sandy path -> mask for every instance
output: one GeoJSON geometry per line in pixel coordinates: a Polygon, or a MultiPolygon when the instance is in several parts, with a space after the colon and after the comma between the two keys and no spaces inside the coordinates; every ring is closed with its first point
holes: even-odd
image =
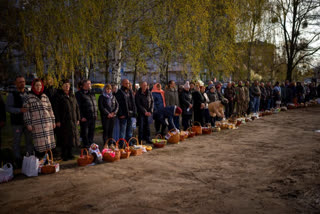
{"type": "Polygon", "coordinates": [[[2,213],[88,213],[92,212],[103,213],[282,213],[320,213],[320,134],[316,134],[313,130],[320,129],[320,107],[314,107],[285,112],[260,119],[242,126],[237,130],[230,130],[186,140],[178,145],[171,145],[128,160],[89,167],[79,167],[65,169],[56,174],[25,179],[15,180],[9,183],[0,185],[0,207],[2,213]]]}

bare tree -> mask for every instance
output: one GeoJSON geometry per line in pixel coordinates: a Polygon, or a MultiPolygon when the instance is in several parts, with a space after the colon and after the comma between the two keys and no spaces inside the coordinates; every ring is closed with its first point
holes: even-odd
{"type": "Polygon", "coordinates": [[[315,44],[320,40],[320,29],[319,25],[320,13],[320,0],[274,0],[272,9],[273,19],[274,22],[279,24],[282,31],[284,41],[284,45],[287,64],[287,79],[291,81],[292,79],[293,70],[301,63],[308,58],[312,57],[320,50],[320,46],[315,44]]]}

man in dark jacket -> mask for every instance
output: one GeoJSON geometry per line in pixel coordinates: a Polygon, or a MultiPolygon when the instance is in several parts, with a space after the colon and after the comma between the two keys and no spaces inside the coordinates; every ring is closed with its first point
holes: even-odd
{"type": "Polygon", "coordinates": [[[2,144],[2,137],[1,130],[5,125],[6,119],[6,115],[5,104],[1,94],[0,95],[0,150],[1,152],[2,144]]]}
{"type": "Polygon", "coordinates": [[[93,139],[94,139],[95,124],[97,117],[98,108],[95,96],[95,94],[91,92],[91,81],[89,80],[85,80],[84,79],[82,88],[76,96],[79,107],[81,120],[80,121],[80,135],[82,139],[83,145],[83,147],[88,148],[89,148],[92,143],[94,143],[93,139]]]}
{"type": "Polygon", "coordinates": [[[132,118],[136,117],[137,112],[136,110],[135,99],[132,90],[129,89],[130,85],[130,83],[128,79],[124,79],[121,84],[123,85],[121,87],[116,94],[116,97],[119,104],[119,108],[118,115],[120,127],[120,133],[119,138],[124,138],[128,141],[132,136],[133,132],[132,122],[132,118]]]}
{"type": "Polygon", "coordinates": [[[44,84],[45,85],[44,88],[44,92],[47,96],[49,99],[53,109],[54,109],[55,101],[57,94],[57,89],[53,87],[53,78],[51,76],[47,76],[45,79],[44,84]]]}
{"type": "Polygon", "coordinates": [[[182,111],[182,123],[184,130],[187,130],[190,126],[192,124],[190,124],[192,116],[193,104],[192,95],[190,91],[190,85],[188,81],[187,81],[184,86],[183,90],[180,95],[180,104],[182,111]]]}
{"type": "Polygon", "coordinates": [[[273,90],[271,82],[268,82],[266,88],[266,110],[270,110],[272,105],[274,104],[272,104],[273,98],[273,90]]]}
{"type": "MultiPolygon", "coordinates": [[[[159,119],[163,126],[168,126],[168,131],[170,131],[172,129],[178,129],[176,128],[174,123],[173,118],[178,116],[181,115],[182,111],[182,109],[180,107],[176,106],[166,106],[168,107],[164,107],[161,111],[162,113],[159,117],[159,119]]],[[[164,136],[164,133],[161,133],[162,136],[164,136]]]]}
{"type": "Polygon", "coordinates": [[[20,146],[22,134],[25,134],[26,149],[29,154],[33,153],[32,134],[29,130],[28,132],[27,128],[24,123],[23,114],[28,110],[25,108],[23,108],[23,103],[27,96],[28,96],[28,92],[25,88],[25,78],[21,76],[16,76],[15,83],[17,90],[9,94],[7,98],[6,105],[6,110],[10,113],[11,123],[13,130],[13,149],[16,161],[18,167],[22,165],[22,160],[20,152],[20,146]]]}
{"type": "MultiPolygon", "coordinates": [[[[167,90],[165,92],[165,100],[166,106],[175,106],[173,105],[179,106],[179,96],[177,88],[176,90],[176,85],[174,81],[172,80],[169,81],[169,86],[167,90]]],[[[180,117],[178,116],[174,116],[173,118],[175,126],[178,130],[180,128],[180,124],[179,123],[180,117]]]]}
{"type": "Polygon", "coordinates": [[[263,111],[267,109],[266,96],[266,89],[263,82],[261,82],[260,85],[261,96],[260,101],[260,109],[263,111]]]}
{"type": "Polygon", "coordinates": [[[139,129],[139,133],[138,137],[140,142],[145,139],[146,143],[152,144],[152,142],[150,138],[150,133],[149,118],[150,120],[153,112],[153,110],[154,104],[152,95],[150,91],[148,90],[148,86],[147,82],[142,82],[141,84],[140,82],[140,87],[135,96],[135,100],[137,108],[138,116],[137,122],[138,122],[139,129]]]}
{"type": "Polygon", "coordinates": [[[232,116],[234,109],[235,92],[234,88],[232,88],[232,84],[228,82],[227,87],[224,91],[224,97],[228,100],[228,104],[226,104],[226,118],[228,118],[232,116]]]}
{"type": "Polygon", "coordinates": [[[252,110],[254,114],[257,114],[259,110],[260,100],[261,93],[259,85],[259,82],[256,80],[250,89],[251,94],[253,98],[252,106],[253,108],[252,110]]]}
{"type": "Polygon", "coordinates": [[[199,86],[197,85],[195,88],[193,93],[192,94],[193,103],[194,115],[194,120],[195,122],[199,122],[203,127],[204,125],[204,116],[203,118],[204,113],[205,103],[205,99],[203,95],[201,94],[199,86]]]}

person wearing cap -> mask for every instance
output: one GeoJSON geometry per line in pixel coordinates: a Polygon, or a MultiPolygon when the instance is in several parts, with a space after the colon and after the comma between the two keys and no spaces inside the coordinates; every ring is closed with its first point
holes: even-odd
{"type": "Polygon", "coordinates": [[[192,94],[193,103],[194,115],[194,120],[195,122],[199,122],[203,127],[204,123],[204,119],[203,114],[204,116],[205,101],[206,101],[204,97],[200,91],[200,87],[202,86],[196,85],[194,92],[192,94]]]}
{"type": "Polygon", "coordinates": [[[209,103],[214,102],[219,100],[218,94],[217,94],[215,86],[212,84],[208,86],[208,89],[207,94],[209,99],[209,103]]]}
{"type": "Polygon", "coordinates": [[[119,106],[117,100],[112,92],[112,87],[110,84],[106,84],[103,89],[103,91],[98,100],[98,105],[100,113],[102,126],[103,128],[103,134],[102,138],[103,138],[104,145],[109,138],[114,138],[113,136],[113,132],[115,124],[115,119],[118,112],[119,106]]]}
{"type": "Polygon", "coordinates": [[[148,90],[148,86],[147,82],[140,82],[140,87],[137,92],[135,96],[135,100],[137,108],[138,116],[137,121],[139,129],[138,132],[138,138],[140,143],[143,139],[147,142],[146,143],[152,144],[152,142],[150,138],[150,131],[149,118],[150,120],[153,112],[154,107],[154,103],[152,93],[148,90]]]}
{"type": "Polygon", "coordinates": [[[57,134],[57,143],[60,148],[61,146],[62,158],[65,161],[75,158],[72,154],[72,147],[80,146],[79,142],[79,138],[78,127],[80,119],[80,113],[78,104],[75,96],[70,90],[70,83],[68,79],[65,80],[62,80],[61,85],[61,90],[58,90],[55,100],[54,110],[55,116],[56,126],[60,128],[59,132],[57,134]]]}
{"type": "Polygon", "coordinates": [[[192,118],[193,104],[192,93],[191,95],[190,89],[190,85],[188,81],[187,81],[184,86],[183,90],[180,95],[179,100],[180,100],[180,104],[182,111],[182,123],[184,130],[187,130],[191,125],[190,123],[192,118]]]}
{"type": "MultiPolygon", "coordinates": [[[[49,98],[43,93],[44,89],[43,82],[39,79],[34,79],[32,83],[31,93],[27,97],[24,102],[23,107],[28,110],[23,114],[24,121],[27,126],[28,131],[32,132],[33,141],[35,150],[40,153],[43,153],[50,149],[54,149],[56,146],[54,134],[54,128],[56,127],[55,118],[49,98]]],[[[43,154],[39,154],[40,158],[43,154]]]]}

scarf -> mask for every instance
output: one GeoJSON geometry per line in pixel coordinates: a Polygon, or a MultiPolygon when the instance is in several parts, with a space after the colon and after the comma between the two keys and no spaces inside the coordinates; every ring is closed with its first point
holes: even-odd
{"type": "Polygon", "coordinates": [[[157,87],[157,85],[156,83],[153,87],[152,92],[159,93],[161,94],[163,101],[164,107],[166,107],[165,98],[165,94],[163,93],[165,93],[161,88],[160,91],[157,87]]]}
{"type": "Polygon", "coordinates": [[[40,79],[40,81],[42,85],[41,91],[39,92],[35,90],[35,82],[38,82],[38,79],[34,79],[31,86],[31,90],[33,94],[40,98],[43,93],[44,89],[44,85],[42,81],[40,79]]]}

